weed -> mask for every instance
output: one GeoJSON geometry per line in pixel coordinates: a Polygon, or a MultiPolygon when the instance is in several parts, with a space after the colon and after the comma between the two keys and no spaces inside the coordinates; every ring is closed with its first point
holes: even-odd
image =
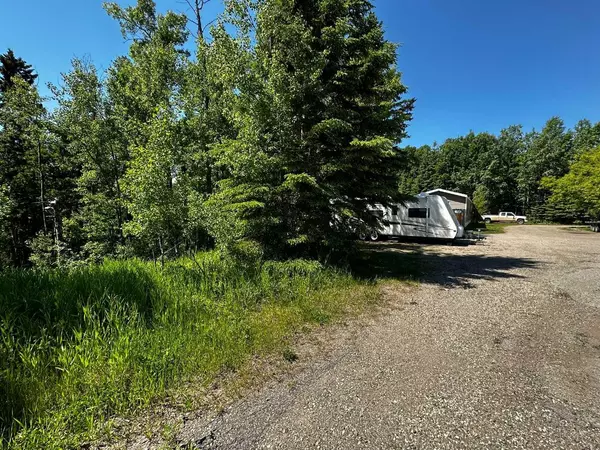
{"type": "Polygon", "coordinates": [[[292,349],[288,348],[287,348],[283,350],[283,358],[290,363],[292,363],[298,360],[298,356],[292,349]]]}
{"type": "Polygon", "coordinates": [[[347,314],[357,312],[380,298],[370,283],[357,281],[348,274],[310,261],[239,263],[212,251],[166,263],[164,269],[139,260],[109,260],[99,265],[63,270],[5,270],[0,273],[0,448],[71,448],[109,434],[111,419],[129,415],[164,397],[169,390],[198,378],[207,385],[225,371],[236,371],[254,355],[280,351],[289,362],[298,357],[288,348],[290,336],[308,325],[325,323],[347,314]]]}

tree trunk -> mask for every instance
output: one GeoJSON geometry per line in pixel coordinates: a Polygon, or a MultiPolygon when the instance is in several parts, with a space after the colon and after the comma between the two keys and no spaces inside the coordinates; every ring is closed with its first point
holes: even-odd
{"type": "Polygon", "coordinates": [[[45,191],[44,174],[42,169],[41,158],[41,143],[38,139],[37,153],[38,165],[38,169],[40,177],[40,199],[42,215],[43,223],[44,233],[47,233],[47,225],[45,209],[45,191]]]}
{"type": "MultiPolygon", "coordinates": [[[[119,239],[119,243],[123,243],[123,232],[122,228],[123,222],[123,213],[121,205],[121,191],[118,171],[115,167],[114,176],[115,185],[117,193],[117,197],[116,216],[118,229],[119,239]]],[[[114,155],[114,151],[111,150],[111,153],[113,161],[116,161],[116,156],[114,155]]]]}

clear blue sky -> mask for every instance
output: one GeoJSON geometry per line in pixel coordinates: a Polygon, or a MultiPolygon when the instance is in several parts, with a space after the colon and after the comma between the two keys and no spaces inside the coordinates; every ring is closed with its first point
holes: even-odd
{"type": "MultiPolygon", "coordinates": [[[[403,144],[421,145],[467,133],[471,130],[496,132],[511,124],[520,123],[527,129],[540,128],[551,115],[560,115],[569,127],[583,117],[600,122],[600,0],[374,0],[379,17],[383,20],[388,39],[402,44],[399,53],[399,67],[412,96],[417,98],[414,119],[409,129],[411,138],[403,144]]],[[[105,14],[99,0],[32,0],[28,1],[0,0],[0,52],[9,47],[34,66],[39,74],[41,92],[46,93],[45,82],[58,82],[60,72],[68,71],[72,57],[89,57],[100,68],[106,69],[114,58],[128,51],[116,23],[105,14]]],[[[181,0],[157,0],[159,10],[185,10],[181,0]]],[[[215,10],[220,0],[213,0],[215,10]]]]}

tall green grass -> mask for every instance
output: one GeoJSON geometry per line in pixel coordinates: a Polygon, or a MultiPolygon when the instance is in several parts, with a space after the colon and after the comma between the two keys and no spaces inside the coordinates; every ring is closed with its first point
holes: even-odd
{"type": "Polygon", "coordinates": [[[0,274],[0,448],[73,448],[83,441],[98,437],[111,417],[130,414],[165,395],[168,390],[189,379],[212,381],[223,369],[237,369],[253,355],[281,349],[286,338],[304,323],[329,321],[350,307],[356,308],[378,300],[376,290],[363,288],[349,275],[309,261],[240,263],[222,257],[218,252],[209,252],[167,263],[164,269],[140,260],[107,261],[100,265],[69,270],[9,270],[0,274]]]}

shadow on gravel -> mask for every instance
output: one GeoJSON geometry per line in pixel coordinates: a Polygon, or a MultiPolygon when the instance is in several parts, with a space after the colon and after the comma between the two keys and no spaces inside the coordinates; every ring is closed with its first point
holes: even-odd
{"type": "Polygon", "coordinates": [[[394,279],[404,281],[417,281],[442,285],[448,287],[457,287],[468,288],[473,287],[472,281],[480,279],[489,280],[512,278],[523,278],[523,276],[511,271],[515,269],[525,269],[537,267],[538,263],[533,259],[464,254],[445,254],[438,244],[439,252],[429,250],[425,251],[427,245],[412,243],[384,243],[363,244],[359,255],[351,261],[351,268],[354,275],[362,279],[394,279]]]}

